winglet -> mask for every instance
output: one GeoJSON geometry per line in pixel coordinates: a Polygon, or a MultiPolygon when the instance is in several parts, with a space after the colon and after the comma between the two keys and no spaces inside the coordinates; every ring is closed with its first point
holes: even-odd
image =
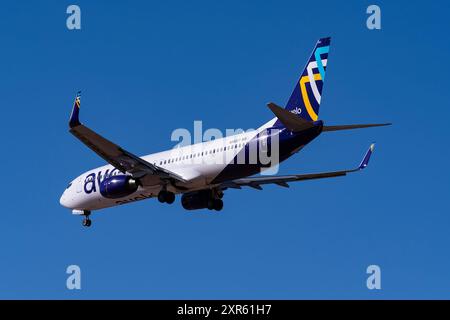
{"type": "Polygon", "coordinates": [[[81,100],[81,91],[78,91],[75,99],[72,111],[69,122],[69,127],[72,128],[77,126],[81,124],[79,120],[79,112],[81,100]]]}
{"type": "Polygon", "coordinates": [[[367,167],[371,156],[374,150],[375,144],[376,143],[372,143],[369,148],[360,164],[358,168],[361,170],[367,167]]]}

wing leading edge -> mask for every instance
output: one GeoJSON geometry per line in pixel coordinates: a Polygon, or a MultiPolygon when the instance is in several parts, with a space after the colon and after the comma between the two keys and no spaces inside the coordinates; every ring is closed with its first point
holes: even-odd
{"type": "Polygon", "coordinates": [[[244,186],[251,187],[262,191],[261,185],[270,184],[276,184],[283,187],[289,187],[288,182],[293,182],[307,180],[327,178],[333,177],[344,176],[350,173],[354,172],[359,171],[367,167],[371,156],[374,150],[375,144],[373,143],[368,149],[358,167],[353,169],[338,171],[318,173],[306,174],[293,175],[277,176],[269,176],[265,177],[261,176],[257,177],[249,178],[238,179],[226,182],[224,182],[220,187],[227,188],[234,188],[239,189],[244,186]]]}
{"type": "Polygon", "coordinates": [[[69,122],[69,131],[77,138],[98,155],[106,161],[122,172],[131,174],[135,178],[141,178],[147,175],[154,175],[163,180],[169,180],[179,182],[187,182],[182,177],[170,171],[152,164],[137,156],[129,152],[83,125],[79,120],[79,114],[81,94],[78,91],[69,122]]]}

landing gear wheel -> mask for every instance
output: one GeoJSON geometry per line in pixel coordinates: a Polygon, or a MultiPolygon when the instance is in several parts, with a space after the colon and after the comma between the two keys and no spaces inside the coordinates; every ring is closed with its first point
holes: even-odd
{"type": "Polygon", "coordinates": [[[163,190],[159,192],[158,196],[158,200],[161,204],[162,203],[166,202],[166,191],[163,191],[163,190]]]}
{"type": "Polygon", "coordinates": [[[91,211],[87,210],[83,210],[83,214],[84,218],[82,222],[82,225],[85,227],[90,227],[92,222],[91,221],[89,217],[91,215],[91,211]]]}
{"type": "Polygon", "coordinates": [[[214,204],[215,200],[211,198],[211,199],[208,200],[207,205],[207,209],[212,210],[214,209],[214,204]]]}
{"type": "Polygon", "coordinates": [[[171,192],[163,190],[161,190],[158,195],[158,201],[162,203],[166,203],[171,204],[175,201],[175,194],[171,192]]]}
{"type": "Polygon", "coordinates": [[[82,225],[86,227],[90,227],[92,222],[89,218],[85,218],[84,220],[83,218],[82,225]]]}
{"type": "Polygon", "coordinates": [[[215,199],[213,203],[214,210],[219,211],[221,211],[223,207],[223,201],[220,199],[215,199]]]}
{"type": "Polygon", "coordinates": [[[175,194],[171,192],[166,192],[165,201],[166,203],[171,204],[175,201],[175,194]]]}

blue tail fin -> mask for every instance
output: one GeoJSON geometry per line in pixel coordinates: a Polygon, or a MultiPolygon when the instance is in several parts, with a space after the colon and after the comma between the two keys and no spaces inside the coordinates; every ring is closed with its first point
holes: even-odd
{"type": "Polygon", "coordinates": [[[299,79],[285,108],[291,112],[308,121],[314,121],[318,120],[319,109],[321,100],[322,90],[326,72],[327,61],[331,38],[328,37],[319,39],[299,79]]]}

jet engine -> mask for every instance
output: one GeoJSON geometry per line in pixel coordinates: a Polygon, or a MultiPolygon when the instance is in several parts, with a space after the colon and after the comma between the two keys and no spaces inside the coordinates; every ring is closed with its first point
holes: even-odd
{"type": "Polygon", "coordinates": [[[114,199],[120,198],[124,197],[133,193],[137,190],[139,186],[139,182],[130,176],[126,175],[119,175],[115,176],[112,176],[105,179],[100,183],[100,191],[101,195],[107,198],[114,199]]]}

